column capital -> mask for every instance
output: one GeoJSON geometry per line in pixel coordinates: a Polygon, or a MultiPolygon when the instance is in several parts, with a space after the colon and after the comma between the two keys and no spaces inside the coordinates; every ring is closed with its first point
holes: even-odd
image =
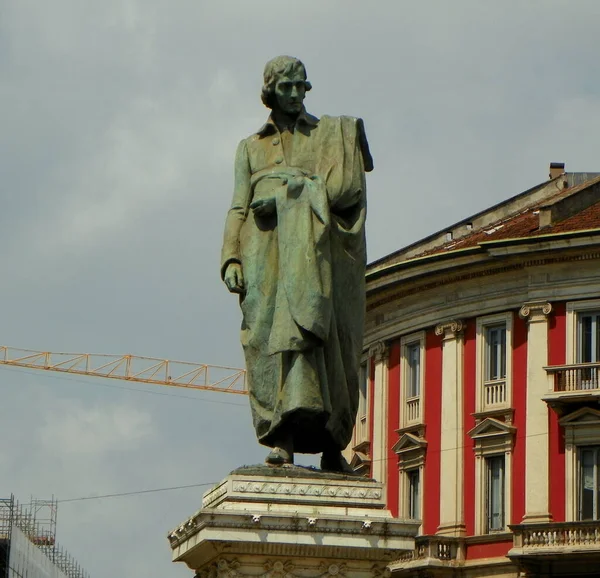
{"type": "Polygon", "coordinates": [[[389,348],[387,344],[383,341],[378,341],[370,346],[368,352],[369,357],[374,359],[375,363],[380,363],[388,359],[389,353],[389,348]]]}
{"type": "Polygon", "coordinates": [[[541,321],[546,320],[547,317],[551,312],[553,308],[551,303],[545,300],[540,300],[538,301],[531,301],[523,304],[519,312],[519,316],[523,319],[527,320],[530,322],[541,321]]]}
{"type": "Polygon", "coordinates": [[[451,320],[446,322],[436,325],[435,330],[435,334],[439,336],[443,336],[443,339],[446,340],[455,339],[464,330],[465,326],[464,322],[461,320],[451,320]]]}

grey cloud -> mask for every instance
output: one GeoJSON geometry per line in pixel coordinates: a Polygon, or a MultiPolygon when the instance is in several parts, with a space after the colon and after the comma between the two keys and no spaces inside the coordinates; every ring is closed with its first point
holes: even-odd
{"type": "MultiPolygon", "coordinates": [[[[217,275],[222,226],[231,193],[233,155],[237,141],[258,128],[268,114],[258,99],[265,60],[283,52],[303,58],[314,88],[306,103],[314,114],[350,114],[364,117],[377,168],[369,177],[369,258],[375,258],[545,179],[549,161],[565,161],[570,170],[595,170],[600,103],[596,1],[418,2],[377,1],[367,10],[360,0],[285,2],[270,0],[243,2],[140,0],[56,0],[50,3],[22,0],[5,4],[0,22],[0,243],[2,247],[2,340],[9,344],[37,349],[131,353],[227,365],[241,365],[236,299],[227,294],[217,275]]],[[[100,382],[54,379],[46,375],[3,371],[4,396],[0,432],[10,442],[0,453],[5,494],[71,497],[217,480],[242,462],[262,460],[243,401],[232,395],[203,395],[163,388],[168,397],[111,388],[100,382]],[[117,406],[149,416],[152,434],[132,448],[83,455],[67,451],[67,444],[39,437],[57,429],[70,413],[109,412],[117,406]],[[243,407],[206,403],[201,399],[241,403],[243,407]]],[[[171,566],[165,532],[199,507],[202,489],[60,505],[59,537],[94,575],[144,576],[187,575],[187,569],[171,566]]]]}

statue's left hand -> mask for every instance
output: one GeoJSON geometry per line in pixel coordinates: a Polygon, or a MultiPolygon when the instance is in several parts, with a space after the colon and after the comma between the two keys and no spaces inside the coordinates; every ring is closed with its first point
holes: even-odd
{"type": "Polygon", "coordinates": [[[252,209],[255,215],[259,217],[272,216],[276,211],[276,202],[274,197],[268,197],[270,198],[260,199],[254,200],[250,205],[250,209],[252,209]]]}

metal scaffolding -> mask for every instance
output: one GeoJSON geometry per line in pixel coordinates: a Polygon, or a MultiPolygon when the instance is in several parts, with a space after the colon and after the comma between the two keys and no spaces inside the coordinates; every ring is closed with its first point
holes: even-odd
{"type": "Polygon", "coordinates": [[[13,537],[13,527],[21,531],[30,543],[69,578],[90,578],[88,573],[84,571],[74,558],[56,542],[57,501],[53,499],[49,500],[41,500],[32,498],[28,504],[20,504],[12,494],[10,498],[0,498],[0,577],[7,578],[22,575],[15,571],[13,562],[10,558],[11,548],[11,541],[13,537]]]}

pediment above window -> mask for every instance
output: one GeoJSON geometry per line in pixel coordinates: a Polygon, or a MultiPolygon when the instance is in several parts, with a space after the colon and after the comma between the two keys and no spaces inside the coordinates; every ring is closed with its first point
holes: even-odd
{"type": "Polygon", "coordinates": [[[480,440],[495,437],[501,437],[512,436],[517,429],[513,426],[494,418],[488,417],[482,421],[467,433],[473,440],[480,440]]]}
{"type": "Polygon", "coordinates": [[[487,417],[467,433],[475,441],[475,454],[480,457],[499,454],[512,451],[513,441],[516,428],[513,426],[494,418],[487,417]]]}
{"type": "Polygon", "coordinates": [[[587,426],[594,425],[600,425],[600,411],[589,407],[584,407],[562,417],[559,421],[560,425],[567,427],[587,426]]]}
{"type": "Polygon", "coordinates": [[[399,455],[414,451],[419,451],[423,452],[427,446],[427,441],[411,433],[406,432],[402,434],[400,438],[393,447],[392,450],[399,455]]]}
{"type": "Polygon", "coordinates": [[[371,465],[371,459],[369,455],[358,451],[353,454],[350,466],[354,471],[363,475],[367,475],[370,473],[371,465]]]}
{"type": "Polygon", "coordinates": [[[398,456],[398,461],[399,469],[402,471],[422,466],[424,462],[427,445],[427,441],[423,438],[416,435],[413,433],[405,432],[400,435],[401,436],[392,449],[398,456]]]}

